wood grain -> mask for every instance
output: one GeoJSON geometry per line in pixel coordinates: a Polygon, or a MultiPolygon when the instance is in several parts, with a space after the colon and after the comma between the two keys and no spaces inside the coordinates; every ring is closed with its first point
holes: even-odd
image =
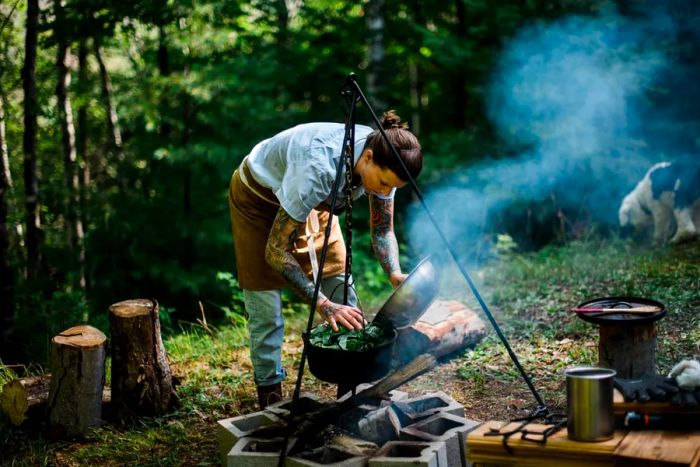
{"type": "Polygon", "coordinates": [[[685,465],[692,465],[693,460],[697,455],[700,448],[700,432],[646,431],[630,431],[615,450],[615,455],[622,458],[649,461],[655,461],[685,465]]]}

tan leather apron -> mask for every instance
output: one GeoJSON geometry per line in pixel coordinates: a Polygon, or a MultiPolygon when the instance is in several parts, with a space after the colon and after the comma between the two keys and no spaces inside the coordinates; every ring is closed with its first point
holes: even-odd
{"type": "MultiPolygon", "coordinates": [[[[231,177],[229,196],[229,207],[239,284],[244,290],[272,290],[289,286],[286,280],[269,266],[265,259],[265,250],[270,231],[280,205],[273,192],[254,181],[245,160],[231,177]],[[239,171],[243,171],[244,182],[239,171]]],[[[307,275],[312,280],[312,263],[307,245],[307,239],[312,240],[315,248],[311,255],[320,259],[325,230],[330,214],[324,211],[314,211],[318,219],[318,224],[314,223],[313,214],[307,219],[306,228],[296,240],[293,254],[307,275]]],[[[323,271],[323,277],[330,277],[344,273],[345,265],[345,246],[337,216],[334,216],[326,259],[323,271]]]]}

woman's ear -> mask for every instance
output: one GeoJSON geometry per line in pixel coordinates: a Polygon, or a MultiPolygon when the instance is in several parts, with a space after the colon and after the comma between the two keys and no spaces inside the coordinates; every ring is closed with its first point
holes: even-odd
{"type": "Polygon", "coordinates": [[[372,149],[365,149],[362,153],[361,158],[363,158],[365,159],[365,163],[372,162],[373,154],[373,153],[372,149]]]}

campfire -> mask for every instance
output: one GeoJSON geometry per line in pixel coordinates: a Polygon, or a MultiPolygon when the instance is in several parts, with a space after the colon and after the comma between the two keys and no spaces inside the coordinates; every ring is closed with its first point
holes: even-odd
{"type": "Polygon", "coordinates": [[[476,422],[464,419],[464,407],[442,392],[429,393],[409,398],[408,394],[394,389],[432,368],[436,362],[433,356],[422,355],[374,385],[363,385],[358,392],[348,394],[336,401],[324,401],[312,394],[304,394],[295,401],[289,400],[270,406],[263,411],[219,421],[219,442],[223,465],[240,467],[251,466],[278,466],[281,458],[285,457],[285,465],[327,465],[360,466],[371,465],[384,459],[399,458],[404,462],[416,460],[418,465],[466,466],[466,434],[477,426],[476,422]]]}

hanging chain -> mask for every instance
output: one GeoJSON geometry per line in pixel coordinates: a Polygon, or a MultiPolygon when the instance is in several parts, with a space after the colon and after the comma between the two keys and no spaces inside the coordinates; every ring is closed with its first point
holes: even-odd
{"type": "Polygon", "coordinates": [[[346,251],[346,264],[345,273],[343,303],[348,305],[349,284],[352,268],[352,220],[353,186],[352,186],[354,166],[354,125],[350,124],[346,137],[347,141],[344,149],[345,153],[344,161],[345,163],[345,187],[344,191],[345,197],[345,229],[346,251]]]}

